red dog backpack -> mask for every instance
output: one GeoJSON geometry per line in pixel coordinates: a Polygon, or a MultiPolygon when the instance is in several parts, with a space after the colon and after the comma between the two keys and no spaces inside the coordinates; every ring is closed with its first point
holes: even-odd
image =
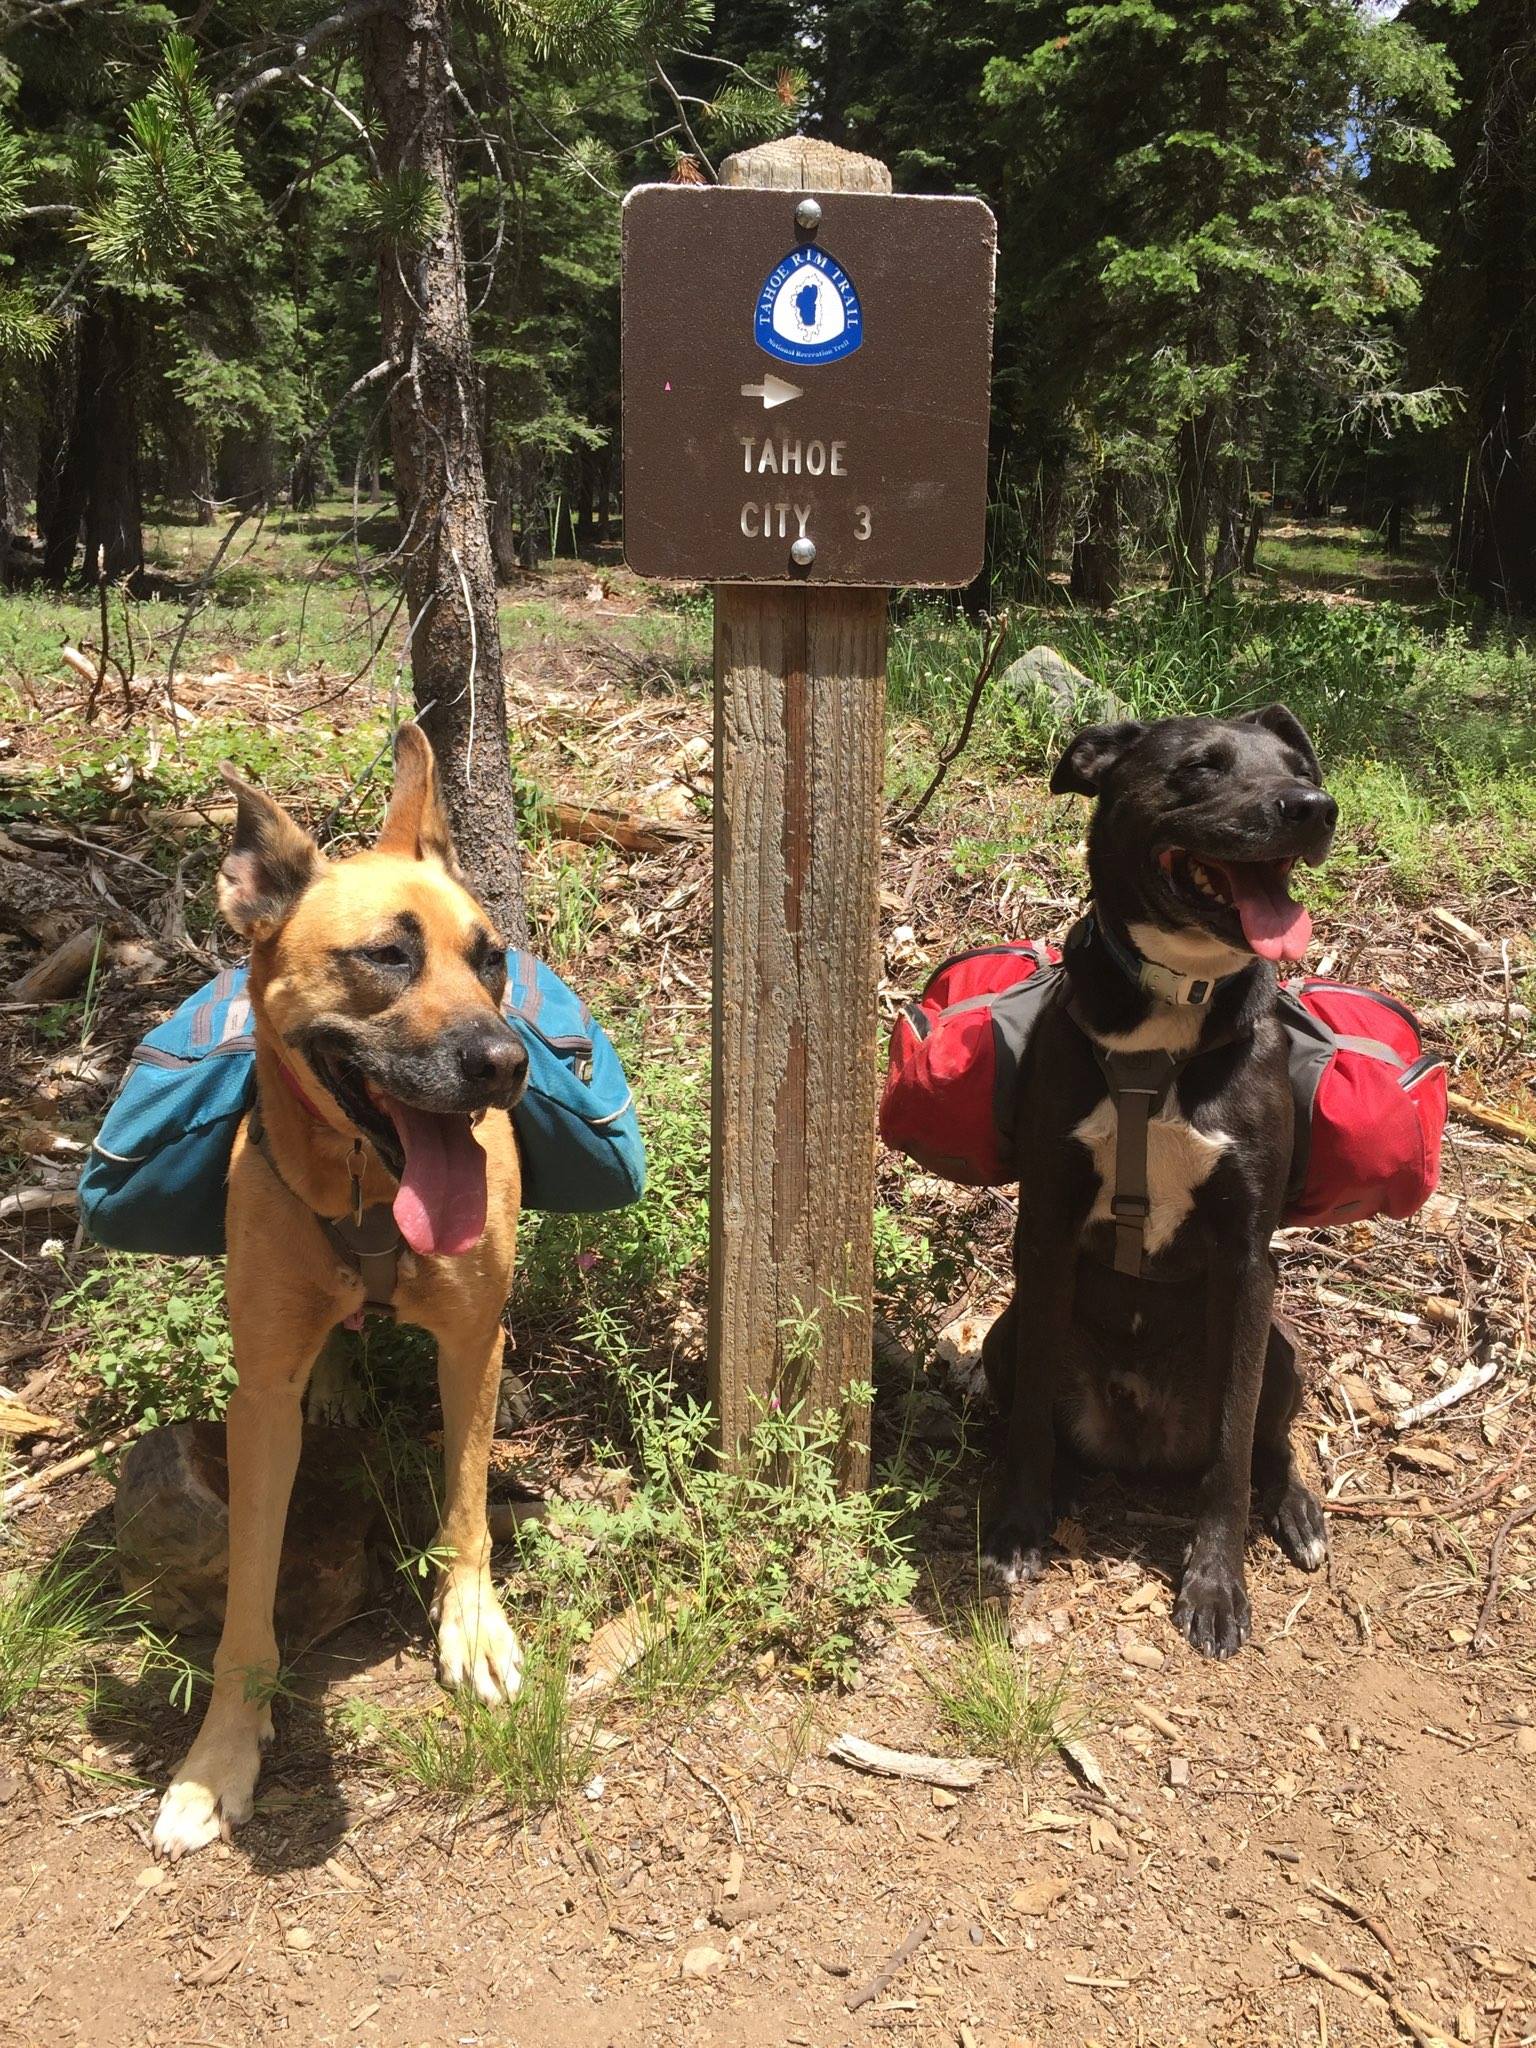
{"type": "MultiPolygon", "coordinates": [[[[1408,1009],[1386,994],[1307,977],[1287,983],[1279,993],[1279,1014],[1288,1036],[1297,1125],[1284,1223],[1319,1227],[1377,1215],[1405,1218],[1419,1208],[1436,1186],[1448,1103],[1444,1062],[1423,1049],[1417,1023],[1408,1009]]],[[[930,1171],[965,1185],[999,1185],[1014,1179],[1011,1132],[1019,1067],[1030,1032],[1059,983],[1059,951],[1044,945],[1016,944],[976,949],[944,962],[894,1025],[879,1122],[883,1140],[930,1171]]]]}
{"type": "Polygon", "coordinates": [[[1380,1214],[1403,1219],[1419,1209],[1438,1184],[1443,1135],[1448,1113],[1446,1067],[1441,1056],[1423,1050],[1418,1022],[1407,1007],[1384,993],[1311,977],[1289,981],[1280,992],[1280,1016],[1289,1036],[1291,1077],[1296,1110],[1292,1171],[1285,1223],[1321,1227],[1380,1214]]]}

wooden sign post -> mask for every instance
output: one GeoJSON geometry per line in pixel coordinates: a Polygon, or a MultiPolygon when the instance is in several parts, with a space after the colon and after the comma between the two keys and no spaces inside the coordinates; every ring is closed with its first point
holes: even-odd
{"type": "MultiPolygon", "coordinates": [[[[728,1454],[770,1402],[828,1408],[871,1374],[878,965],[877,896],[883,797],[886,636],[889,585],[966,583],[981,567],[995,230],[980,201],[894,197],[884,165],[813,139],[791,138],[726,159],[720,188],[641,187],[626,200],[624,246],[625,555],[640,572],[715,580],[715,820],[710,1389],[728,1454]]],[[[867,1478],[867,1418],[849,1414],[843,1477],[854,1486],[867,1478]]]]}

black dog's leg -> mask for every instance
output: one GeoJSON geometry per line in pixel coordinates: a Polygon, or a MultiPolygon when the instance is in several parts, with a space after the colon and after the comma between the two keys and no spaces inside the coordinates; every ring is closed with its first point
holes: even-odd
{"type": "Polygon", "coordinates": [[[1243,1555],[1250,1504],[1255,1435],[1274,1288],[1274,1275],[1266,1255],[1254,1249],[1255,1230],[1237,1241],[1226,1233],[1212,1262],[1207,1322],[1212,1380],[1220,1389],[1215,1455],[1202,1483],[1195,1531],[1174,1611],[1174,1619],[1192,1645],[1203,1654],[1223,1658],[1233,1655],[1250,1635],[1251,1615],[1244,1579],[1243,1555]]]}
{"type": "Polygon", "coordinates": [[[983,1560],[1009,1584],[1038,1577],[1055,1519],[1055,1408],[1060,1366],[1070,1329],[1074,1294],[1075,1236],[1062,1240],[1056,1232],[1042,1239],[1035,1221],[1021,1211],[1015,1252],[1016,1292],[1012,1313],[1013,1377],[1001,1493],[983,1536],[983,1560]]]}
{"type": "Polygon", "coordinates": [[[1326,1524],[1321,1506],[1300,1475],[1289,1432],[1301,1405],[1303,1387],[1293,1340],[1278,1322],[1270,1327],[1255,1433],[1252,1477],[1264,1522],[1287,1557],[1302,1569],[1315,1572],[1327,1556],[1326,1524]]]}

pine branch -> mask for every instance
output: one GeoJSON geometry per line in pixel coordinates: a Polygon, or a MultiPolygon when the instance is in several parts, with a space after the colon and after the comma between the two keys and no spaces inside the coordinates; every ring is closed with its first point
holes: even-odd
{"type": "Polygon", "coordinates": [[[218,103],[220,110],[230,115],[237,113],[249,100],[272,85],[296,75],[312,51],[349,33],[363,23],[389,10],[391,0],[351,0],[351,4],[320,21],[293,42],[292,49],[284,62],[270,66],[250,76],[221,97],[218,103]]]}

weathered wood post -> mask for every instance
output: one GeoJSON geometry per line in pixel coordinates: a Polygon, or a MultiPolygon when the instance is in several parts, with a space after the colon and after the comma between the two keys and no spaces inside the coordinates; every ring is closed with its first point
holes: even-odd
{"type": "MultiPolygon", "coordinates": [[[[640,572],[715,580],[715,840],[710,1389],[728,1454],[770,1400],[829,1408],[871,1374],[877,1034],[877,887],[883,800],[885,664],[889,586],[898,583],[966,583],[979,568],[984,514],[993,227],[980,201],[894,198],[884,165],[817,140],[791,137],[726,159],[719,188],[642,187],[626,200],[624,248],[625,558],[640,572]]],[[[867,1477],[866,1417],[849,1413],[843,1475],[851,1486],[867,1477]]]]}

